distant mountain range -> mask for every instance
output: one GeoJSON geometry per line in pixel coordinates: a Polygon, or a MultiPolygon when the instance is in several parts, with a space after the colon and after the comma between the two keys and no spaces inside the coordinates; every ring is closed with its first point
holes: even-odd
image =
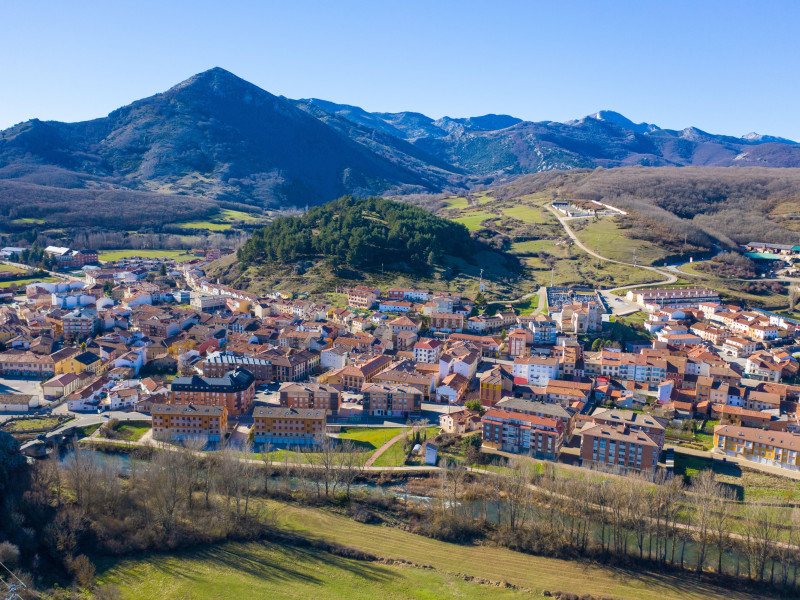
{"type": "Polygon", "coordinates": [[[530,122],[506,115],[433,119],[419,113],[371,113],[357,107],[317,99],[295,100],[275,96],[219,67],[190,78],[167,91],[123,107],[102,118],[77,123],[31,120],[0,132],[0,180],[80,190],[116,189],[187,195],[271,207],[286,207],[319,204],[344,194],[397,194],[455,191],[477,184],[488,184],[524,174],[551,170],[635,165],[658,166],[739,166],[800,167],[800,145],[788,139],[753,134],[740,137],[710,134],[692,127],[677,132],[646,123],[636,124],[616,112],[602,111],[571,122],[530,122]]]}

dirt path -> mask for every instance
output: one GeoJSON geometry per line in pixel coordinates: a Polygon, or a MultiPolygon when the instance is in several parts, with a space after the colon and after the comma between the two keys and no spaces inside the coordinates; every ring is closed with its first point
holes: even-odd
{"type": "Polygon", "coordinates": [[[366,467],[371,467],[376,460],[396,442],[406,437],[415,431],[413,427],[411,430],[397,434],[378,448],[375,451],[367,460],[364,465],[366,467]]]}
{"type": "Polygon", "coordinates": [[[556,210],[548,204],[547,208],[556,218],[569,236],[578,247],[588,254],[603,261],[646,270],[666,278],[658,281],[642,284],[635,284],[617,287],[606,291],[611,291],[638,288],[649,286],[664,285],[674,284],[678,281],[678,276],[674,274],[655,267],[640,265],[608,258],[601,255],[587,247],[578,237],[569,225],[566,219],[560,216],[556,210]]]}

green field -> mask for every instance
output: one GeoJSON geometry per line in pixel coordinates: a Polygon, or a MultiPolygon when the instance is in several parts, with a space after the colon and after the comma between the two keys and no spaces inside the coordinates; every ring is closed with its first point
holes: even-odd
{"type": "Polygon", "coordinates": [[[452,219],[454,221],[463,224],[471,231],[477,230],[482,228],[481,222],[490,219],[498,219],[497,215],[484,211],[465,211],[462,216],[452,219]]]}
{"type": "Polygon", "coordinates": [[[350,428],[342,428],[339,435],[339,439],[343,440],[347,439],[352,440],[359,446],[366,450],[378,448],[393,437],[410,429],[409,427],[393,428],[378,428],[352,427],[350,428]]]}
{"type": "Polygon", "coordinates": [[[12,223],[23,224],[44,224],[46,219],[38,218],[18,218],[20,219],[15,219],[11,221],[12,223]]]}
{"type": "Polygon", "coordinates": [[[525,204],[519,204],[509,208],[501,208],[502,211],[505,216],[519,220],[527,224],[542,223],[547,222],[549,216],[539,207],[530,206],[525,204]]]}
{"type": "Polygon", "coordinates": [[[145,424],[136,422],[120,423],[114,430],[118,439],[129,441],[138,441],[145,433],[151,429],[151,425],[148,423],[145,424]]]}
{"type": "Polygon", "coordinates": [[[23,288],[28,285],[34,283],[50,283],[59,281],[59,279],[52,277],[40,277],[36,278],[30,278],[18,279],[10,281],[4,281],[0,280],[0,288],[6,288],[11,287],[15,285],[19,287],[23,288]]]}
{"type": "Polygon", "coordinates": [[[228,209],[224,209],[207,220],[187,222],[177,225],[181,228],[186,229],[204,229],[212,231],[224,231],[230,229],[239,223],[253,224],[254,223],[265,222],[262,216],[255,216],[245,212],[228,209]]]}
{"type": "Polygon", "coordinates": [[[267,542],[255,543],[230,543],[205,549],[185,552],[171,556],[154,556],[144,559],[121,561],[103,573],[101,580],[104,584],[118,586],[125,600],[184,599],[200,600],[237,598],[310,599],[320,600],[341,598],[371,600],[377,598],[398,599],[469,598],[524,598],[523,593],[465,581],[453,575],[426,569],[347,559],[317,549],[288,547],[267,542]]]}
{"type": "Polygon", "coordinates": [[[586,224],[582,229],[578,229],[575,220],[568,222],[583,244],[589,248],[596,251],[604,257],[629,263],[633,263],[634,249],[636,253],[636,260],[638,264],[651,265],[657,263],[662,263],[667,256],[667,252],[654,244],[641,240],[634,240],[626,236],[624,230],[619,228],[612,218],[605,218],[587,223],[588,219],[582,221],[586,224]]]}
{"type": "Polygon", "coordinates": [[[545,590],[636,600],[742,600],[760,597],[717,587],[686,574],[650,573],[643,569],[631,571],[608,568],[585,561],[570,561],[524,554],[491,545],[463,546],[436,541],[392,527],[361,524],[329,511],[269,501],[266,507],[276,518],[278,526],[306,536],[357,548],[381,558],[403,561],[428,568],[344,559],[316,549],[279,546],[268,542],[230,543],[167,555],[155,555],[119,560],[108,559],[97,563],[100,585],[117,585],[124,600],[176,599],[209,600],[246,597],[255,598],[329,599],[346,597],[355,599],[522,598],[540,597],[545,590]],[[520,589],[511,589],[465,581],[465,577],[482,578],[489,582],[506,582],[520,589]]]}
{"type": "Polygon", "coordinates": [[[6,423],[3,427],[4,430],[10,432],[22,432],[40,430],[49,430],[54,428],[58,425],[59,419],[54,417],[35,418],[32,418],[16,420],[6,423]]]}
{"type": "Polygon", "coordinates": [[[0,263],[0,272],[17,273],[24,273],[26,269],[23,269],[10,265],[0,263]]]}
{"type": "Polygon", "coordinates": [[[123,258],[135,257],[148,258],[169,258],[177,262],[182,262],[191,260],[197,257],[185,250],[131,249],[121,249],[117,250],[104,250],[99,252],[99,260],[104,261],[113,262],[123,258]]]}

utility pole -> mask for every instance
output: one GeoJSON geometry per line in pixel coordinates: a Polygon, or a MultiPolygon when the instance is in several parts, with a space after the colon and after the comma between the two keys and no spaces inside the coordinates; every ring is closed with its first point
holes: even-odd
{"type": "Polygon", "coordinates": [[[25,583],[18,578],[10,569],[0,562],[0,566],[11,575],[11,579],[12,583],[10,583],[4,578],[0,576],[0,581],[7,587],[4,600],[22,600],[21,591],[28,589],[25,583]],[[16,582],[12,581],[16,580],[16,582]]]}
{"type": "Polygon", "coordinates": [[[597,235],[596,247],[597,261],[597,268],[599,268],[600,261],[599,256],[599,232],[597,235]]]}
{"type": "Polygon", "coordinates": [[[554,267],[551,267],[551,289],[554,285],[554,267]]]}
{"type": "Polygon", "coordinates": [[[637,261],[636,250],[634,247],[633,253],[634,267],[638,266],[637,265],[637,261]]]}

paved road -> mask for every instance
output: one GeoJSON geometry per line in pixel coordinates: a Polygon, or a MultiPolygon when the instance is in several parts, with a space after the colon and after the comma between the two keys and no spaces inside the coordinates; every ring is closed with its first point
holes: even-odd
{"type": "Polygon", "coordinates": [[[47,438],[66,433],[75,428],[88,427],[94,425],[107,423],[111,419],[117,419],[121,421],[150,421],[153,419],[148,415],[135,412],[112,411],[100,414],[82,414],[77,416],[76,419],[46,434],[47,438]]]}

